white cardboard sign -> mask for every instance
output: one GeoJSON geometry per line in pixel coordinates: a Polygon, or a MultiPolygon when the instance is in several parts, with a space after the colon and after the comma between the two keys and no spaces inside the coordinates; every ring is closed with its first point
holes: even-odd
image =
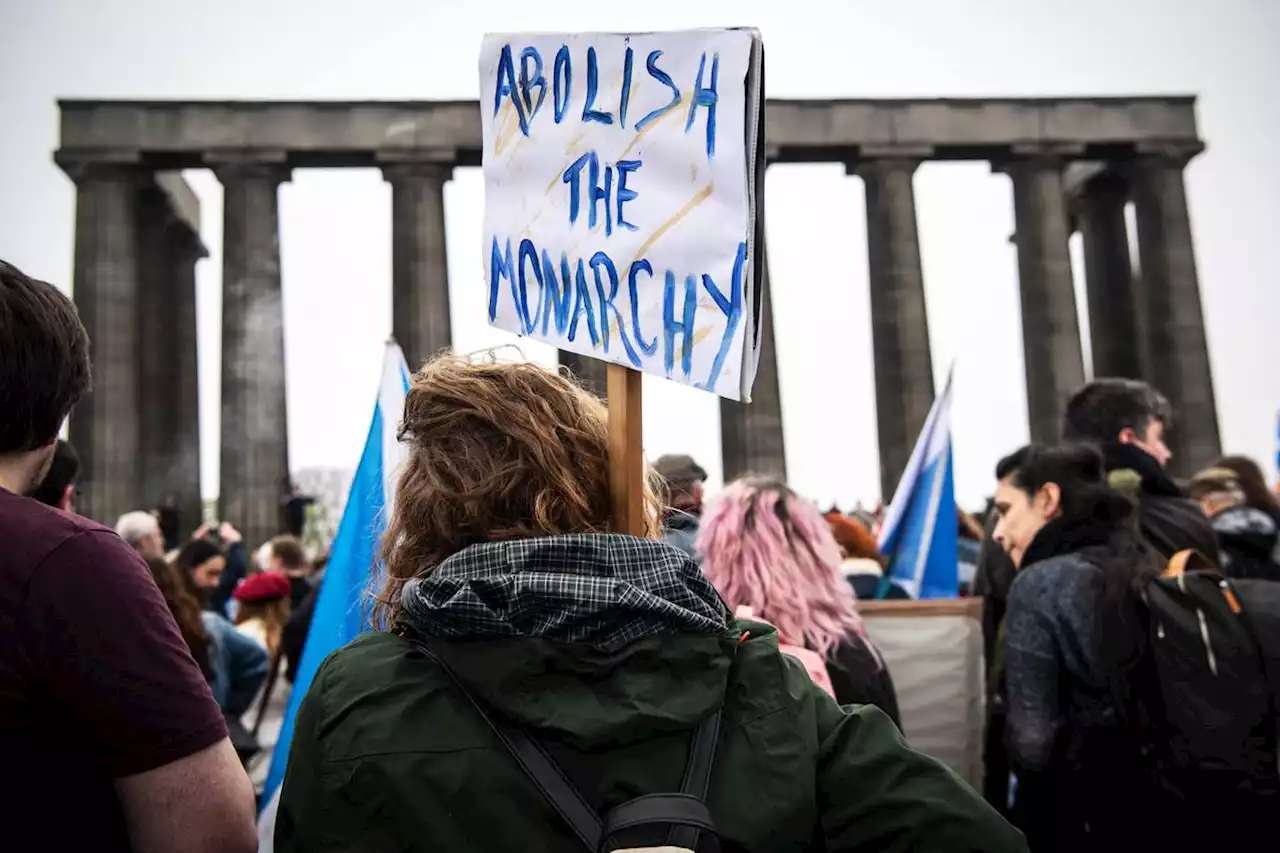
{"type": "Polygon", "coordinates": [[[758,91],[752,95],[753,30],[700,30],[646,34],[489,35],[484,39],[479,63],[486,195],[483,252],[490,324],[562,349],[638,369],[734,399],[748,400],[753,374],[757,295],[754,288],[756,123],[760,120],[758,91]]]}

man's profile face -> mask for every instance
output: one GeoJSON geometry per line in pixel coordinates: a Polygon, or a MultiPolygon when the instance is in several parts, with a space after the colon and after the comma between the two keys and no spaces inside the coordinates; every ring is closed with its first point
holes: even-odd
{"type": "Polygon", "coordinates": [[[1173,455],[1165,440],[1165,425],[1163,421],[1157,418],[1153,418],[1148,423],[1144,432],[1140,434],[1134,430],[1127,428],[1121,431],[1119,438],[1121,443],[1130,444],[1144,451],[1157,460],[1162,467],[1167,466],[1173,455]]]}

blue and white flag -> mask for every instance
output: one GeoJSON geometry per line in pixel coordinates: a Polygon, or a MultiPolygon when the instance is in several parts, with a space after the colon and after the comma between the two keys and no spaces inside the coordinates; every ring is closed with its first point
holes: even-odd
{"type": "Polygon", "coordinates": [[[272,851],[275,820],[280,786],[286,770],[296,713],[320,665],[329,654],[370,628],[367,605],[372,573],[378,565],[378,549],[391,509],[394,479],[408,451],[397,439],[409,382],[409,373],[401,348],[392,340],[386,347],[379,391],[368,436],[353,480],[316,603],[315,610],[263,791],[264,807],[259,819],[259,851],[272,851]]]}
{"type": "Polygon", "coordinates": [[[952,380],[949,372],[945,388],[932,407],[885,516],[879,538],[880,550],[890,559],[885,578],[901,587],[914,598],[955,598],[959,593],[958,562],[958,525],[954,491],[950,415],[952,380]]]}

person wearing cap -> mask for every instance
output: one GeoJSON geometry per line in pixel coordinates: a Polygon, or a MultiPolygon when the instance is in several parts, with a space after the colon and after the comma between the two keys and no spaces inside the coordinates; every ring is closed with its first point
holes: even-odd
{"type": "Polygon", "coordinates": [[[261,793],[289,700],[290,684],[279,676],[280,668],[277,659],[280,653],[283,630],[291,612],[290,577],[282,572],[263,571],[249,577],[236,586],[233,596],[238,605],[235,620],[237,630],[254,641],[265,650],[271,663],[268,677],[249,707],[240,717],[240,723],[256,741],[257,751],[248,760],[247,769],[256,792],[261,793]]]}
{"type": "Polygon", "coordinates": [[[240,631],[256,640],[273,658],[278,652],[282,630],[290,612],[290,582],[288,576],[281,572],[266,571],[256,574],[246,579],[236,587],[232,597],[239,603],[234,622],[240,631]]]}
{"type": "Polygon", "coordinates": [[[664,511],[662,537],[665,542],[684,551],[692,557],[697,558],[694,545],[699,532],[703,500],[703,485],[707,477],[706,471],[689,455],[681,454],[662,455],[654,465],[655,472],[662,477],[668,490],[668,497],[664,511]]]}
{"type": "Polygon", "coordinates": [[[1198,500],[1217,537],[1222,571],[1229,577],[1237,579],[1249,578],[1280,581],[1280,565],[1276,564],[1277,541],[1280,536],[1275,520],[1267,513],[1248,504],[1247,496],[1236,471],[1223,467],[1211,467],[1201,471],[1192,478],[1188,490],[1191,496],[1198,500]]]}

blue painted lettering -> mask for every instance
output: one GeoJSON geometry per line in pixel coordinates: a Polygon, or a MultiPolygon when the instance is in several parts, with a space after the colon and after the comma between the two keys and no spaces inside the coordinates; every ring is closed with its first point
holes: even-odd
{"type": "Polygon", "coordinates": [[[513,299],[515,299],[515,281],[513,270],[511,242],[508,238],[503,251],[495,234],[492,239],[491,256],[489,306],[489,319],[491,323],[496,320],[499,287],[502,279],[506,278],[511,282],[513,299]]]}
{"type": "Polygon", "coordinates": [[[635,125],[636,131],[642,131],[651,123],[676,106],[680,103],[681,93],[669,75],[658,67],[657,60],[664,54],[660,49],[649,52],[646,63],[646,67],[650,76],[670,89],[672,93],[671,101],[666,105],[650,112],[635,125]]]}
{"type": "Polygon", "coordinates": [[[553,97],[554,119],[557,124],[561,123],[567,111],[572,87],[572,67],[569,49],[567,45],[562,45],[557,53],[554,64],[553,77],[553,97]]]}
{"type": "Polygon", "coordinates": [[[518,271],[519,287],[519,294],[516,305],[522,320],[524,334],[531,334],[536,326],[536,319],[541,306],[531,312],[529,307],[528,288],[526,270],[531,264],[539,289],[539,303],[543,297],[543,286],[542,273],[536,249],[531,239],[526,238],[520,242],[518,253],[519,257],[518,271]]]}
{"type": "Polygon", "coordinates": [[[673,271],[667,270],[665,278],[663,309],[664,344],[664,368],[669,378],[673,369],[677,334],[681,334],[684,338],[681,359],[681,370],[686,379],[690,375],[692,366],[693,338],[697,304],[697,282],[694,276],[687,276],[685,282],[682,316],[677,320],[676,313],[676,277],[673,271]]]}
{"type": "Polygon", "coordinates": [[[594,108],[598,85],[598,78],[597,55],[594,47],[589,47],[587,54],[587,90],[582,117],[583,122],[594,121],[608,125],[613,123],[613,117],[611,113],[598,110],[594,108]]]}
{"type": "Polygon", "coordinates": [[[699,68],[686,122],[685,133],[691,129],[699,106],[705,107],[707,111],[706,124],[706,151],[708,160],[714,159],[715,147],[715,126],[717,97],[718,65],[718,53],[713,54],[713,58],[710,77],[710,87],[704,88],[702,84],[706,61],[705,51],[700,60],[699,68]]]}
{"type": "Polygon", "coordinates": [[[547,91],[547,84],[544,74],[544,64],[542,58],[536,48],[529,46],[524,49],[521,54],[520,85],[525,108],[530,124],[543,104],[547,91]],[[532,100],[531,91],[534,87],[538,87],[539,91],[536,103],[532,100]],[[530,59],[534,60],[534,76],[530,76],[528,63],[530,59]]]}
{"type": "Polygon", "coordinates": [[[500,56],[499,66],[497,70],[494,103],[494,116],[496,117],[500,109],[503,98],[509,98],[517,113],[522,134],[528,136],[528,122],[522,102],[518,92],[510,44],[504,44],[500,56]]]}
{"type": "Polygon", "coordinates": [[[743,278],[747,253],[747,245],[745,241],[738,244],[733,270],[730,291],[728,298],[719,290],[709,275],[702,274],[702,284],[717,306],[726,316],[725,330],[705,386],[708,389],[714,391],[735,332],[741,318],[743,306],[743,278]]]}
{"type": "Polygon", "coordinates": [[[646,355],[652,356],[657,350],[657,340],[656,335],[649,343],[645,342],[640,326],[639,309],[640,300],[639,295],[638,274],[643,271],[653,278],[652,266],[647,259],[638,259],[631,264],[628,274],[628,287],[631,304],[632,328],[636,343],[646,355]]]}
{"type": "Polygon", "coordinates": [[[616,223],[617,227],[624,227],[632,231],[637,230],[637,226],[624,220],[623,204],[628,201],[633,200],[638,196],[637,192],[628,188],[626,182],[628,173],[636,171],[641,168],[642,162],[638,160],[622,160],[617,162],[616,167],[618,173],[616,198],[617,202],[617,208],[616,223]]]}
{"type": "Polygon", "coordinates": [[[620,312],[614,304],[619,288],[619,280],[617,270],[611,258],[600,250],[592,256],[590,262],[599,299],[600,321],[604,352],[609,353],[610,331],[610,311],[616,321],[618,334],[626,354],[634,367],[641,367],[641,362],[627,336],[620,312]],[[609,287],[607,295],[602,277],[602,270],[608,279],[609,287]]]}

